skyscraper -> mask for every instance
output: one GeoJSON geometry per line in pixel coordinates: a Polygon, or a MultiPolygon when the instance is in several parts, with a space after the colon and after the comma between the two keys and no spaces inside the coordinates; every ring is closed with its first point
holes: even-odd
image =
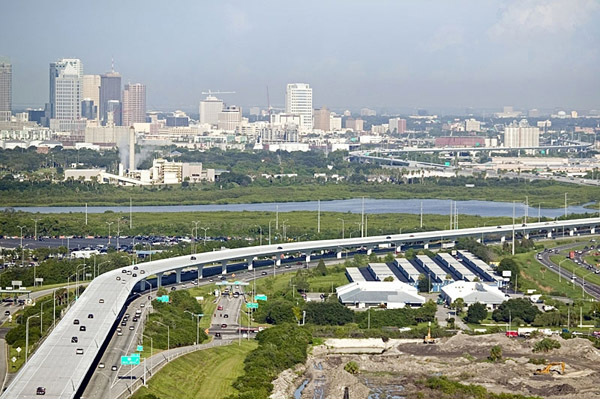
{"type": "Polygon", "coordinates": [[[85,100],[85,109],[87,110],[86,114],[81,116],[91,119],[89,110],[93,114],[93,118],[98,118],[98,109],[100,101],[100,88],[101,80],[100,75],[84,75],[82,81],[83,81],[82,92],[82,109],[84,109],[83,103],[85,100]],[[92,108],[90,110],[90,105],[92,108]]]}
{"type": "Polygon", "coordinates": [[[5,121],[9,121],[11,117],[12,101],[12,66],[8,59],[0,58],[0,122],[5,121]]]}
{"type": "Polygon", "coordinates": [[[224,106],[223,101],[211,95],[208,95],[205,100],[200,102],[199,111],[199,123],[204,124],[217,125],[219,120],[219,113],[223,110],[224,106]]]}
{"type": "Polygon", "coordinates": [[[81,118],[81,97],[83,70],[82,62],[78,59],[62,59],[58,61],[50,64],[50,94],[49,92],[50,116],[51,119],[65,120],[76,120],[81,118]]]}
{"type": "Polygon", "coordinates": [[[330,123],[331,113],[325,106],[320,109],[314,110],[314,129],[322,130],[322,131],[326,132],[331,130],[330,123]]]}
{"type": "Polygon", "coordinates": [[[313,126],[313,115],[312,94],[312,90],[308,84],[302,83],[295,83],[293,84],[288,84],[286,90],[286,113],[300,115],[301,117],[301,128],[305,130],[312,130],[313,126]]]}
{"type": "Polygon", "coordinates": [[[518,123],[514,122],[505,127],[504,136],[504,146],[508,148],[523,147],[535,147],[539,146],[539,128],[530,126],[527,120],[523,119],[518,123]]]}
{"type": "Polygon", "coordinates": [[[126,84],[123,93],[123,126],[133,126],[134,123],[142,123],[146,121],[146,87],[142,84],[137,83],[135,84],[126,84]]]}
{"type": "Polygon", "coordinates": [[[113,101],[111,108],[114,112],[113,119],[114,117],[114,124],[120,126],[121,124],[121,107],[114,104],[114,100],[120,104],[122,103],[121,96],[121,75],[117,72],[111,71],[111,72],[101,75],[100,94],[100,100],[99,109],[100,117],[104,125],[107,121],[107,114],[109,105],[109,101],[113,101]]]}

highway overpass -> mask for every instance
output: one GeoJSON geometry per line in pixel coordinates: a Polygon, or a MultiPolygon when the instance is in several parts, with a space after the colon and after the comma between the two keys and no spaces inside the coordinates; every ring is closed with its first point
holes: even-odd
{"type": "Polygon", "coordinates": [[[244,260],[251,266],[254,259],[275,256],[276,262],[280,262],[282,256],[302,254],[309,260],[311,254],[323,251],[335,251],[340,259],[345,249],[365,247],[371,249],[381,246],[395,246],[397,252],[409,245],[421,245],[425,246],[442,241],[451,242],[461,237],[474,237],[479,239],[487,234],[509,240],[514,232],[526,237],[531,233],[548,237],[560,235],[595,234],[600,224],[600,218],[591,218],[513,225],[492,226],[476,228],[329,240],[297,242],[240,248],[182,256],[134,265],[102,274],[92,281],[84,292],[16,376],[1,398],[36,398],[36,387],[45,387],[47,398],[76,398],[80,397],[91,374],[104,349],[134,286],[151,275],[159,275],[159,282],[164,273],[174,271],[179,278],[183,269],[196,268],[200,277],[204,266],[221,263],[224,272],[229,261],[244,260]],[[78,337],[78,343],[71,343],[74,336],[78,337]],[[79,324],[73,324],[76,318],[79,324]],[[85,331],[79,330],[85,325],[85,331]]]}

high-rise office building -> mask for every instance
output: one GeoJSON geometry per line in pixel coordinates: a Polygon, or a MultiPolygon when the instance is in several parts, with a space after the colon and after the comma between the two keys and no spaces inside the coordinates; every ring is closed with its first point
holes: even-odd
{"type": "Polygon", "coordinates": [[[103,124],[107,123],[107,117],[109,102],[113,102],[111,108],[114,113],[113,116],[113,120],[114,124],[119,126],[122,125],[121,112],[121,105],[117,107],[114,103],[115,100],[120,104],[122,103],[121,96],[121,76],[118,72],[112,71],[101,76],[99,107],[100,118],[103,124]]]}
{"type": "Polygon", "coordinates": [[[301,128],[305,130],[312,130],[313,126],[313,115],[312,94],[312,90],[308,84],[302,83],[295,83],[291,84],[288,84],[286,88],[286,113],[291,114],[296,114],[301,116],[301,128]]]}
{"type": "Polygon", "coordinates": [[[146,122],[146,86],[142,84],[137,83],[135,84],[126,84],[123,93],[123,126],[133,126],[134,123],[142,123],[146,122]]]}
{"type": "Polygon", "coordinates": [[[225,108],[220,112],[218,114],[218,128],[223,130],[232,131],[236,129],[241,124],[242,118],[242,111],[240,107],[234,106],[230,106],[225,108]]]}
{"type": "Polygon", "coordinates": [[[199,123],[204,124],[217,125],[219,120],[219,113],[224,109],[224,105],[223,101],[209,94],[206,99],[200,102],[199,111],[199,123]]]}
{"type": "Polygon", "coordinates": [[[50,94],[49,92],[50,116],[51,119],[65,120],[76,120],[81,118],[81,98],[83,70],[83,66],[81,60],[77,59],[62,59],[58,61],[50,64],[50,94]]]}
{"type": "Polygon", "coordinates": [[[0,122],[4,121],[8,121],[11,119],[12,101],[12,66],[8,59],[0,58],[0,122]]]}
{"type": "MultiPolygon", "coordinates": [[[[82,102],[86,100],[86,115],[90,110],[89,106],[93,107],[91,111],[95,116],[91,118],[89,116],[83,115],[81,116],[88,118],[88,119],[94,119],[98,117],[98,109],[100,101],[100,90],[101,80],[100,75],[83,75],[82,84],[82,102]]],[[[82,105],[82,111],[83,109],[83,103],[82,105]]]]}
{"type": "Polygon", "coordinates": [[[314,110],[314,129],[321,130],[326,132],[331,130],[331,113],[325,106],[320,109],[314,110]]]}
{"type": "Polygon", "coordinates": [[[401,134],[405,133],[406,129],[406,121],[405,119],[397,118],[393,118],[388,120],[388,128],[391,134],[392,133],[401,134]]]}

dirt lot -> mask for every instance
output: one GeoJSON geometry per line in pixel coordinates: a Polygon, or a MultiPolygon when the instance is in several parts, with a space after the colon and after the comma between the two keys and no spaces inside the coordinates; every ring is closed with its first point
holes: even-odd
{"type": "Polygon", "coordinates": [[[600,398],[600,352],[594,348],[588,340],[578,338],[567,340],[558,337],[554,338],[561,343],[561,348],[548,353],[536,354],[532,352],[533,345],[542,338],[525,340],[506,337],[502,334],[473,336],[459,334],[452,337],[444,339],[433,345],[418,343],[400,343],[390,346],[383,354],[347,354],[331,353],[326,345],[315,348],[306,365],[296,373],[296,379],[287,379],[286,397],[290,397],[296,387],[308,379],[308,383],[302,394],[302,399],[325,398],[342,398],[345,386],[349,388],[350,398],[367,398],[370,392],[377,398],[406,396],[411,398],[418,389],[413,382],[423,377],[443,375],[466,384],[482,385],[492,392],[506,392],[540,396],[545,398],[586,399],[600,398]],[[565,375],[554,374],[534,377],[534,371],[541,367],[528,362],[532,358],[543,358],[549,361],[566,362],[565,375]],[[501,345],[504,360],[495,364],[486,360],[493,345],[501,345]],[[361,371],[358,375],[351,375],[343,370],[345,364],[352,360],[357,362],[361,371]]]}

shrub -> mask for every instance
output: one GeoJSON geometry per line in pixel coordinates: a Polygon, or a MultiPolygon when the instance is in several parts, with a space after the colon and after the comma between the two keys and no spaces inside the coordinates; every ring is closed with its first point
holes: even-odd
{"type": "Polygon", "coordinates": [[[533,352],[548,352],[554,349],[559,349],[561,346],[559,342],[555,340],[549,338],[545,338],[539,341],[534,345],[533,352]]]}
{"type": "Polygon", "coordinates": [[[358,374],[359,370],[359,367],[357,363],[353,361],[349,361],[344,367],[344,370],[351,374],[358,374]]]}
{"type": "Polygon", "coordinates": [[[491,348],[489,357],[488,358],[490,361],[495,362],[500,361],[502,358],[502,348],[500,345],[496,345],[491,348]]]}

